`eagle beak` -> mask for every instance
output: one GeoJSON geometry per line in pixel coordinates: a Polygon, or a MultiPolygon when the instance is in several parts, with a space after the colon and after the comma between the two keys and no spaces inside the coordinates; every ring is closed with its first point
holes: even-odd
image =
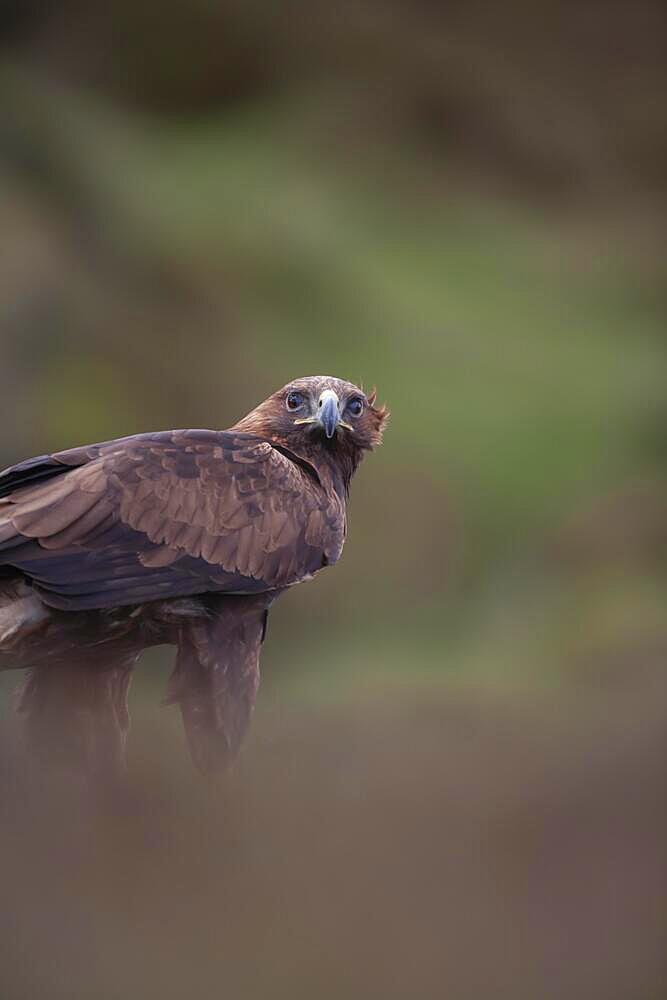
{"type": "Polygon", "coordinates": [[[327,438],[332,438],[339,422],[339,399],[335,391],[331,389],[325,389],[321,394],[319,398],[317,419],[324,430],[327,438]]]}

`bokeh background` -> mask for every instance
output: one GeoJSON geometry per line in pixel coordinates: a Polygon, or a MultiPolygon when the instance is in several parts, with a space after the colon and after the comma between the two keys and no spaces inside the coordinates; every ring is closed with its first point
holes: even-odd
{"type": "Polygon", "coordinates": [[[272,613],[255,725],[236,771],[220,783],[206,783],[190,769],[176,710],[159,706],[171,655],[161,650],[146,657],[135,681],[129,784],[111,803],[61,778],[27,786],[17,757],[11,674],[2,678],[0,993],[3,997],[458,998],[657,999],[665,988],[667,805],[664,784],[667,719],[667,379],[664,215],[667,203],[665,14],[657,0],[511,3],[419,1],[269,4],[264,0],[116,0],[111,4],[25,0],[0,7],[0,465],[45,451],[149,429],[226,426],[292,376],[329,372],[377,388],[393,412],[384,447],[365,462],[353,486],[348,547],[337,569],[283,597],[272,613]]]}

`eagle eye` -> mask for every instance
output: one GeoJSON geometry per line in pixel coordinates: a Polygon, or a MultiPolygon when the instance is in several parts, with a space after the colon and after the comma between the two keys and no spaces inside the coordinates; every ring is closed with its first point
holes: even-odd
{"type": "Polygon", "coordinates": [[[286,404],[288,409],[293,411],[302,407],[306,402],[304,394],[298,391],[290,391],[286,398],[286,404]]]}
{"type": "Polygon", "coordinates": [[[359,397],[353,397],[349,402],[347,408],[351,415],[355,417],[360,416],[362,412],[364,407],[363,400],[359,397]]]}

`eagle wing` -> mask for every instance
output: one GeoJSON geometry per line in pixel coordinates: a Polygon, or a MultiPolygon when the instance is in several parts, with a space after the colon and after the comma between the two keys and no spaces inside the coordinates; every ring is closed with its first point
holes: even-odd
{"type": "Polygon", "coordinates": [[[315,469],[254,435],[225,431],[192,430],[144,434],[31,460],[8,470],[0,477],[0,564],[17,568],[29,576],[47,604],[67,610],[110,607],[202,592],[255,593],[289,586],[339,558],[346,528],[343,501],[323,489],[315,469]]]}

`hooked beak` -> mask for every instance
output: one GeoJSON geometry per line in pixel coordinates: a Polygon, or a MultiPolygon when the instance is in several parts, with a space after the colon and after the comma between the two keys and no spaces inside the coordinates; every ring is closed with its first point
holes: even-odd
{"type": "Polygon", "coordinates": [[[328,439],[332,439],[339,421],[339,400],[336,392],[331,389],[325,389],[320,396],[318,403],[318,408],[317,419],[323,429],[328,439]]]}

